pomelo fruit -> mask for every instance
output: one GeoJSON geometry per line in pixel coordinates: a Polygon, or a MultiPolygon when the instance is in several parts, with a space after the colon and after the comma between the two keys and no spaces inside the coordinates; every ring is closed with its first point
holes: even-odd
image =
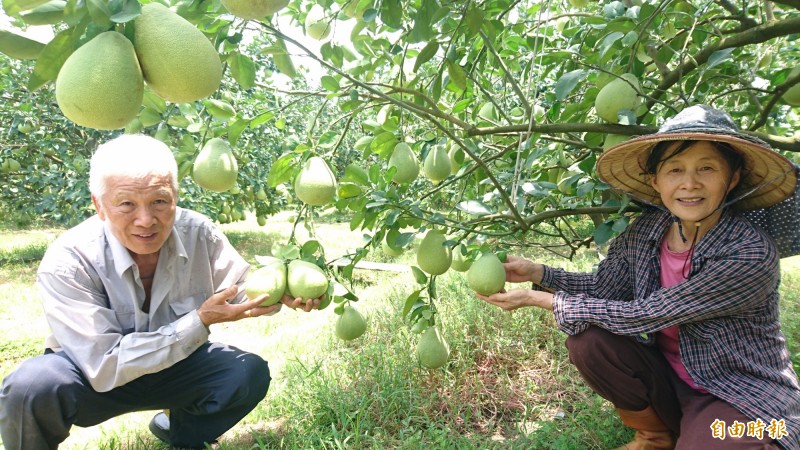
{"type": "Polygon", "coordinates": [[[322,40],[328,37],[331,31],[332,26],[326,17],[324,8],[319,4],[314,4],[307,14],[304,24],[306,35],[316,40],[322,40]]]}
{"type": "Polygon", "coordinates": [[[450,159],[444,145],[434,145],[427,154],[423,164],[423,172],[427,178],[431,180],[435,184],[437,184],[448,177],[451,172],[451,166],[450,159]]]}
{"type": "Polygon", "coordinates": [[[328,279],[324,272],[316,264],[301,260],[293,260],[288,264],[287,273],[287,285],[290,296],[294,298],[311,299],[315,299],[320,297],[327,292],[328,286],[328,279]]]}
{"type": "Polygon", "coordinates": [[[300,200],[309,205],[318,206],[326,205],[334,199],[337,188],[337,181],[334,175],[325,160],[318,156],[314,156],[305,161],[294,181],[295,194],[300,200]]]}
{"type": "Polygon", "coordinates": [[[226,8],[226,10],[235,16],[245,19],[260,19],[273,14],[287,6],[290,0],[221,0],[222,5],[226,8]]]}
{"type": "Polygon", "coordinates": [[[265,301],[261,303],[261,306],[269,306],[278,303],[284,295],[286,289],[287,273],[286,265],[281,260],[276,261],[259,268],[254,271],[247,279],[245,287],[245,292],[248,298],[253,299],[265,294],[269,294],[269,296],[265,301]]]}
{"type": "Polygon", "coordinates": [[[444,273],[449,269],[452,262],[452,254],[451,249],[443,245],[446,240],[445,234],[437,230],[429,230],[422,240],[417,251],[417,265],[424,271],[431,275],[440,275],[444,273]]]}
{"type": "Polygon", "coordinates": [[[449,346],[442,337],[438,327],[432,326],[427,329],[422,335],[417,345],[416,352],[419,363],[425,368],[434,369],[442,367],[447,363],[449,356],[449,346]]]}
{"type": "Polygon", "coordinates": [[[453,257],[451,265],[451,268],[459,272],[466,272],[472,266],[472,261],[468,257],[466,253],[466,246],[462,243],[455,247],[452,251],[453,257]]]}
{"type": "Polygon", "coordinates": [[[419,173],[420,169],[416,155],[408,144],[402,143],[396,144],[390,157],[388,163],[388,168],[395,167],[398,169],[391,180],[398,184],[408,183],[416,179],[419,173]]]}
{"type": "Polygon", "coordinates": [[[348,341],[358,338],[366,331],[367,325],[367,321],[358,310],[349,305],[344,307],[344,311],[338,318],[335,325],[335,332],[336,336],[343,340],[348,341]]]}
{"type": "Polygon", "coordinates": [[[457,174],[464,162],[466,156],[462,148],[455,144],[451,144],[449,148],[448,155],[450,161],[451,167],[451,174],[453,175],[457,174]]]}
{"type": "Polygon", "coordinates": [[[238,165],[228,142],[220,138],[212,138],[206,143],[197,156],[194,162],[192,176],[195,182],[205,189],[218,192],[223,192],[229,190],[235,186],[238,173],[238,165]]]}
{"type": "Polygon", "coordinates": [[[499,292],[504,286],[506,279],[506,275],[502,263],[494,253],[488,252],[481,255],[472,265],[467,272],[467,281],[470,288],[477,293],[484,295],[490,295],[499,292]]]}
{"type": "Polygon", "coordinates": [[[135,20],[134,45],[145,80],[150,88],[164,99],[177,103],[194,101],[208,96],[217,90],[222,78],[222,66],[219,55],[210,41],[198,28],[160,3],[152,2],[141,6],[142,13],[135,20]]]}
{"type": "Polygon", "coordinates": [[[630,139],[630,135],[610,134],[606,134],[603,145],[603,150],[606,150],[616,145],[626,141],[630,139]]]}
{"type": "Polygon", "coordinates": [[[621,78],[616,78],[607,84],[599,91],[595,100],[595,108],[597,115],[607,122],[614,123],[619,123],[618,113],[623,110],[629,110],[634,111],[639,105],[640,100],[639,96],[640,88],[639,82],[635,75],[627,73],[621,76],[621,78]]]}
{"type": "Polygon", "coordinates": [[[55,83],[57,104],[67,118],[79,125],[100,130],[109,130],[123,128],[136,117],[142,104],[144,88],[142,73],[132,43],[123,35],[112,30],[100,34],[79,48],[68,57],[59,72],[55,83]]]}

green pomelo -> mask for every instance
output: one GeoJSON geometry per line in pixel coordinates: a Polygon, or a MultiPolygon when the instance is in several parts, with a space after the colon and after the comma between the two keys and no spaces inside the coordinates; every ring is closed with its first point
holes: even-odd
{"type": "Polygon", "coordinates": [[[271,15],[287,6],[290,0],[221,0],[222,5],[226,8],[226,10],[235,16],[245,19],[260,19],[266,16],[271,15]]]}
{"type": "Polygon", "coordinates": [[[422,366],[430,369],[434,369],[442,367],[447,363],[449,356],[449,347],[440,334],[438,327],[430,327],[424,332],[419,341],[416,350],[418,361],[422,366]]]}
{"type": "Polygon", "coordinates": [[[388,163],[388,168],[395,167],[398,169],[391,180],[399,184],[408,183],[416,179],[420,170],[419,164],[415,154],[409,145],[401,142],[396,144],[390,157],[388,163]]]}
{"type": "Polygon", "coordinates": [[[587,6],[588,2],[588,0],[568,0],[569,4],[573,7],[578,8],[583,8],[587,6]]]}
{"type": "Polygon", "coordinates": [[[304,23],[306,35],[316,40],[322,40],[328,37],[331,31],[332,25],[330,24],[325,16],[325,11],[322,6],[318,4],[314,4],[314,6],[309,10],[304,23]]]}
{"type": "Polygon", "coordinates": [[[390,256],[396,257],[402,255],[404,251],[404,249],[400,247],[395,247],[391,245],[384,239],[381,244],[382,251],[386,254],[390,256]]]}
{"type": "Polygon", "coordinates": [[[363,2],[363,0],[348,0],[341,11],[349,18],[355,18],[359,20],[363,20],[363,15],[367,8],[367,5],[361,5],[363,2]]]}
{"type": "Polygon", "coordinates": [[[451,174],[453,175],[457,174],[463,164],[465,160],[465,154],[463,150],[458,145],[451,144],[448,152],[448,156],[450,161],[451,167],[451,174]]]}
{"type": "Polygon", "coordinates": [[[450,159],[444,146],[440,145],[436,145],[431,148],[426,157],[423,164],[423,171],[426,177],[436,184],[445,179],[451,174],[451,166],[450,159]]]}
{"type": "Polygon", "coordinates": [[[123,128],[136,117],[142,104],[144,88],[143,77],[133,46],[129,40],[121,34],[113,31],[108,31],[98,35],[71,54],[60,69],[56,81],[56,98],[58,105],[65,116],[78,125],[101,130],[109,130],[123,128]]]}
{"type": "Polygon", "coordinates": [[[253,299],[265,294],[269,294],[269,296],[265,301],[261,303],[261,306],[269,306],[278,303],[286,292],[287,272],[286,266],[282,261],[279,260],[259,268],[252,273],[246,281],[245,292],[248,298],[253,299]]]}
{"type": "MultiPolygon", "coordinates": [[[[784,101],[788,104],[792,106],[800,106],[800,83],[793,86],[784,93],[782,97],[784,101]]],[[[795,68],[790,72],[789,77],[794,77],[800,70],[800,68],[795,68]]]]}
{"type": "Polygon", "coordinates": [[[326,205],[334,199],[337,188],[337,182],[335,177],[328,165],[321,157],[315,156],[305,161],[294,181],[295,194],[300,200],[309,205],[318,206],[326,205]]]}
{"type": "Polygon", "coordinates": [[[487,253],[482,255],[475,261],[467,272],[467,281],[470,288],[477,293],[484,295],[490,295],[501,291],[506,281],[506,274],[502,263],[494,253],[487,253]]]}
{"type": "Polygon", "coordinates": [[[452,262],[452,254],[451,249],[443,245],[446,239],[443,233],[437,230],[430,230],[422,240],[417,251],[417,265],[424,271],[431,275],[440,275],[444,273],[449,269],[452,262]]]}
{"type": "Polygon", "coordinates": [[[618,113],[623,110],[635,110],[639,104],[639,94],[640,88],[639,83],[634,74],[626,73],[608,83],[599,91],[595,100],[595,108],[597,115],[607,122],[614,123],[618,123],[618,113]]]}
{"type": "Polygon", "coordinates": [[[606,150],[614,146],[626,141],[630,139],[630,136],[626,135],[612,134],[607,134],[604,140],[603,146],[603,150],[606,150]]]}
{"type": "Polygon", "coordinates": [[[493,122],[497,122],[497,111],[495,106],[490,102],[485,102],[481,107],[478,112],[478,117],[486,121],[493,122]]]}
{"type": "Polygon", "coordinates": [[[453,257],[451,265],[451,268],[459,272],[466,272],[472,266],[472,261],[468,257],[466,253],[466,247],[464,244],[460,244],[454,248],[452,252],[453,253],[453,257]]]}
{"type": "Polygon", "coordinates": [[[366,319],[362,316],[358,310],[351,306],[346,306],[343,312],[337,319],[335,327],[335,332],[336,336],[343,340],[348,341],[358,338],[366,331],[367,325],[366,319]]]}
{"type": "Polygon", "coordinates": [[[164,99],[177,103],[194,101],[208,96],[217,90],[222,78],[222,66],[219,55],[210,41],[199,29],[161,4],[155,2],[142,5],[142,13],[135,20],[134,46],[140,62],[145,80],[150,88],[164,99]]]}
{"type": "Polygon", "coordinates": [[[324,272],[316,264],[301,260],[292,260],[288,266],[287,281],[288,291],[293,298],[311,299],[315,299],[320,297],[327,292],[328,286],[328,279],[324,272]]]}
{"type": "Polygon", "coordinates": [[[235,186],[238,173],[238,165],[229,144],[224,140],[220,138],[213,138],[206,143],[194,161],[192,177],[197,184],[206,189],[218,192],[223,192],[229,190],[235,186]]]}

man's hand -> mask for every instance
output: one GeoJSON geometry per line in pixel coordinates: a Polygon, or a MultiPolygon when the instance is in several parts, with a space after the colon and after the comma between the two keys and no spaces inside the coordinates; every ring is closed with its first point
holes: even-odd
{"type": "Polygon", "coordinates": [[[236,304],[228,303],[228,300],[234,298],[238,291],[238,286],[232,284],[232,286],[220,292],[213,295],[202,304],[198,311],[201,320],[207,328],[212,324],[225,322],[236,321],[247,318],[276,314],[281,308],[282,304],[279,302],[274,305],[264,307],[258,306],[270,296],[266,294],[251,300],[236,304]]]}
{"type": "Polygon", "coordinates": [[[305,300],[299,297],[297,298],[293,298],[287,294],[281,299],[281,303],[293,309],[300,309],[306,312],[310,312],[311,310],[318,309],[321,301],[325,299],[325,293],[321,297],[317,299],[309,299],[305,300]]]}

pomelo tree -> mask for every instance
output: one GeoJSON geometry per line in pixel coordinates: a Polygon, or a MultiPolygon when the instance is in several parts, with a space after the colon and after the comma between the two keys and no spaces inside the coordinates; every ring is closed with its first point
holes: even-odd
{"type": "MultiPolygon", "coordinates": [[[[800,84],[800,72],[794,70],[800,60],[800,2],[793,0],[755,2],[620,0],[598,2],[511,0],[459,1],[435,0],[276,0],[269,16],[253,19],[248,11],[238,18],[216,0],[172,0],[162,2],[206,36],[220,55],[224,72],[222,86],[208,98],[182,103],[167,102],[147,88],[139,115],[124,129],[152,134],[173,146],[180,165],[185,203],[225,222],[253,209],[263,218],[291,201],[304,211],[314,210],[294,199],[292,182],[307,158],[323,157],[339,180],[332,206],[349,217],[351,229],[364,230],[365,243],[349,257],[353,264],[384,243],[398,249],[408,247],[417,235],[435,227],[446,232],[448,247],[464,242],[473,259],[482,251],[517,245],[541,245],[568,257],[593,242],[601,244],[625,228],[635,207],[612,193],[594,175],[595,158],[612,142],[655,131],[661,122],[689,104],[704,103],[728,111],[743,128],[796,160],[800,148],[797,103],[792,95],[800,84]],[[209,193],[191,181],[191,164],[205,142],[213,138],[228,140],[239,162],[239,179],[231,192],[209,193]],[[388,165],[397,145],[409,148],[420,165],[432,151],[448,150],[452,175],[433,181],[422,175],[394,183],[395,175],[410,168],[388,165]]],[[[13,30],[0,33],[0,51],[19,60],[3,65],[2,160],[18,159],[20,168],[3,165],[3,201],[39,213],[51,201],[53,218],[73,219],[90,209],[72,184],[66,187],[59,180],[84,178],[89,144],[110,135],[70,124],[53,104],[52,84],[69,55],[101,32],[115,30],[131,38],[144,1],[122,0],[67,1],[59,11],[43,14],[44,0],[2,0],[3,8],[21,30],[33,23],[50,23],[57,34],[45,45],[28,40],[13,30]],[[64,195],[72,195],[72,203],[59,202],[64,195]]],[[[421,288],[409,297],[404,312],[420,317],[431,312],[423,298],[436,295],[428,275],[416,269],[421,288]]]]}

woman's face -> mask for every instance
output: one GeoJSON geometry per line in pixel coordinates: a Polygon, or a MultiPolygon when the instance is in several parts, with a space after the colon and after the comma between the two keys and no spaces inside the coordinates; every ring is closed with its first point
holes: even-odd
{"type": "MultiPolygon", "coordinates": [[[[651,181],[651,185],[659,193],[665,207],[682,221],[689,222],[697,222],[710,217],[715,224],[722,211],[715,211],[722,203],[728,193],[737,185],[740,176],[739,171],[732,174],[727,162],[711,142],[705,141],[698,141],[679,154],[672,157],[661,163],[651,181]]],[[[664,154],[670,154],[672,148],[668,148],[664,154]]],[[[681,145],[679,140],[674,146],[681,145]]]]}

